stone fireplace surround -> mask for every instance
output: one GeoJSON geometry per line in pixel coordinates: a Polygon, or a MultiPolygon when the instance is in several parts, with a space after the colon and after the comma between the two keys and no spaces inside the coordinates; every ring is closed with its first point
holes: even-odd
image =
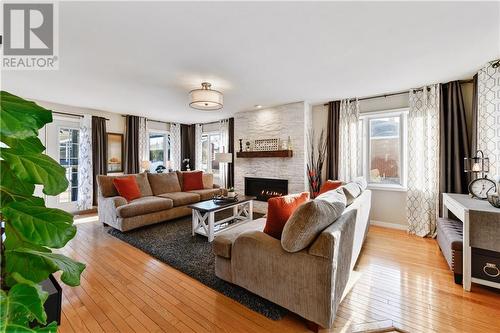
{"type": "MultiPolygon", "coordinates": [[[[292,145],[293,157],[289,158],[238,158],[234,157],[235,183],[235,190],[239,193],[245,193],[245,177],[283,179],[288,180],[288,193],[298,193],[308,190],[306,174],[307,138],[308,132],[312,125],[312,117],[310,105],[302,101],[253,111],[240,112],[235,114],[234,146],[236,151],[239,151],[239,139],[249,140],[279,138],[286,141],[290,135],[292,145]]],[[[267,213],[267,203],[255,200],[254,207],[255,212],[267,213]]]]}

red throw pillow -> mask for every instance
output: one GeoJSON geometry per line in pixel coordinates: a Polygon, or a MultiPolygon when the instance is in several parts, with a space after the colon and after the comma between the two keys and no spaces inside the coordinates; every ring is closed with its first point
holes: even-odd
{"type": "Polygon", "coordinates": [[[268,201],[268,207],[266,224],[263,232],[277,239],[281,239],[283,229],[286,223],[297,207],[306,202],[309,198],[309,192],[303,192],[303,193],[271,198],[268,201]]]}
{"type": "Polygon", "coordinates": [[[203,176],[202,178],[203,172],[201,171],[195,171],[191,172],[184,172],[182,173],[183,181],[183,191],[199,190],[204,189],[203,180],[203,176]]]}
{"type": "Polygon", "coordinates": [[[124,197],[128,202],[141,197],[141,193],[136,180],[136,176],[129,176],[125,177],[113,178],[113,183],[120,196],[124,197]]]}
{"type": "Polygon", "coordinates": [[[327,180],[321,187],[318,195],[327,192],[331,190],[334,190],[340,187],[343,183],[342,181],[338,180],[327,180]]]}

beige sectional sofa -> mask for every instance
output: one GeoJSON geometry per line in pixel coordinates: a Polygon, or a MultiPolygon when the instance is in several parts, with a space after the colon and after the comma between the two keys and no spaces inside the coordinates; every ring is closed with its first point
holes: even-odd
{"type": "Polygon", "coordinates": [[[204,189],[182,192],[182,186],[183,172],[171,172],[159,174],[147,173],[134,174],[141,193],[141,197],[130,202],[119,195],[113,183],[113,179],[121,176],[98,176],[98,215],[101,222],[122,231],[128,231],[139,227],[177,218],[191,214],[191,209],[186,206],[190,204],[210,199],[222,191],[218,186],[213,184],[213,174],[203,174],[204,189]]]}
{"type": "Polygon", "coordinates": [[[349,277],[358,257],[368,229],[371,200],[371,191],[366,189],[366,181],[359,183],[346,184],[344,188],[335,191],[344,192],[345,197],[334,201],[345,201],[339,213],[337,208],[332,208],[326,203],[312,203],[308,209],[304,209],[299,213],[295,212],[285,226],[281,241],[270,236],[262,231],[266,222],[266,218],[260,218],[216,236],[212,246],[216,256],[215,273],[219,278],[243,287],[256,294],[284,307],[308,320],[326,328],[331,327],[335,318],[335,314],[347,284],[349,277]],[[316,234],[309,234],[301,230],[291,230],[303,227],[307,222],[316,234]],[[317,230],[316,217],[319,225],[326,226],[323,230],[317,230]],[[309,222],[297,221],[302,218],[309,219],[309,222]],[[292,243],[303,242],[302,247],[292,243]],[[289,234],[293,234],[293,241],[290,240],[289,234]],[[332,219],[324,218],[330,214],[332,219]]]}

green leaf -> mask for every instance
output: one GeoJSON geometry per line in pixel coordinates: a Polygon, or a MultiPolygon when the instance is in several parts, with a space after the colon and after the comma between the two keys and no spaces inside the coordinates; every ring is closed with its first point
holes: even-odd
{"type": "Polygon", "coordinates": [[[23,182],[16,177],[10,168],[8,164],[4,161],[0,161],[0,203],[2,208],[11,202],[15,202],[28,201],[30,204],[38,206],[44,206],[44,202],[43,198],[37,197],[32,196],[35,186],[29,183],[23,182]]]}
{"type": "Polygon", "coordinates": [[[24,138],[38,135],[38,129],[42,128],[45,124],[52,122],[52,115],[50,111],[40,106],[33,102],[28,101],[4,91],[0,91],[0,134],[4,136],[20,138],[24,138]]]}
{"type": "Polygon", "coordinates": [[[23,202],[13,202],[4,207],[2,211],[5,219],[15,228],[18,233],[22,235],[24,239],[30,242],[41,246],[45,246],[53,248],[61,248],[76,235],[76,227],[72,226],[73,220],[73,216],[66,212],[58,209],[36,206],[32,206],[23,202]]]}
{"type": "Polygon", "coordinates": [[[0,156],[9,163],[10,167],[14,173],[20,180],[34,184],[40,184],[44,185],[43,193],[50,195],[57,195],[66,190],[68,186],[68,181],[65,176],[65,169],[54,160],[47,155],[22,152],[18,152],[14,149],[9,148],[0,150],[0,156]]]}
{"type": "Polygon", "coordinates": [[[14,326],[28,326],[31,320],[36,319],[39,323],[46,324],[47,317],[43,305],[48,296],[48,293],[43,291],[40,286],[28,281],[28,283],[18,283],[11,288],[7,294],[2,290],[0,294],[0,304],[2,308],[0,315],[1,317],[1,331],[11,331],[7,328],[14,326]]]}
{"type": "Polygon", "coordinates": [[[42,153],[45,149],[42,143],[38,137],[29,137],[24,139],[20,139],[11,137],[1,137],[1,141],[10,147],[18,152],[31,153],[42,153]]]}
{"type": "Polygon", "coordinates": [[[77,262],[63,255],[59,254],[37,251],[27,248],[19,248],[6,251],[6,268],[7,272],[19,272],[28,279],[38,283],[47,278],[49,274],[62,270],[61,280],[66,284],[70,286],[76,286],[80,284],[80,276],[85,268],[85,264],[77,262]]]}

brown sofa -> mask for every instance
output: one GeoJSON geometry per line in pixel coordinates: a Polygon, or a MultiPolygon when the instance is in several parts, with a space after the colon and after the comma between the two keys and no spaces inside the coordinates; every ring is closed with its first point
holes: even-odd
{"type": "Polygon", "coordinates": [[[98,213],[100,221],[121,231],[128,231],[143,226],[161,222],[192,214],[187,206],[193,203],[210,199],[214,196],[220,194],[222,190],[217,185],[213,184],[213,174],[203,174],[204,189],[182,192],[182,172],[172,172],[159,174],[147,173],[134,174],[140,189],[141,197],[130,202],[119,195],[113,184],[113,179],[121,176],[105,176],[101,175],[97,177],[98,189],[98,213]]]}
{"type": "MultiPolygon", "coordinates": [[[[345,210],[341,211],[329,208],[328,204],[321,203],[328,208],[317,208],[321,204],[314,204],[308,209],[297,210],[286,223],[281,241],[270,236],[262,231],[266,222],[264,217],[234,228],[216,236],[212,246],[216,256],[215,273],[220,278],[240,286],[258,295],[284,307],[310,321],[327,328],[332,326],[338,306],[341,300],[352,270],[359,255],[368,230],[371,201],[371,191],[366,189],[366,181],[359,184],[347,184],[340,190],[346,193],[344,198],[331,200],[337,202],[343,199],[345,210]],[[308,229],[307,225],[317,232],[308,234],[300,229],[308,229]],[[289,234],[297,236],[290,242],[289,234]],[[310,219],[303,223],[300,219],[310,219]]],[[[315,201],[323,199],[318,197],[315,201]]]]}

